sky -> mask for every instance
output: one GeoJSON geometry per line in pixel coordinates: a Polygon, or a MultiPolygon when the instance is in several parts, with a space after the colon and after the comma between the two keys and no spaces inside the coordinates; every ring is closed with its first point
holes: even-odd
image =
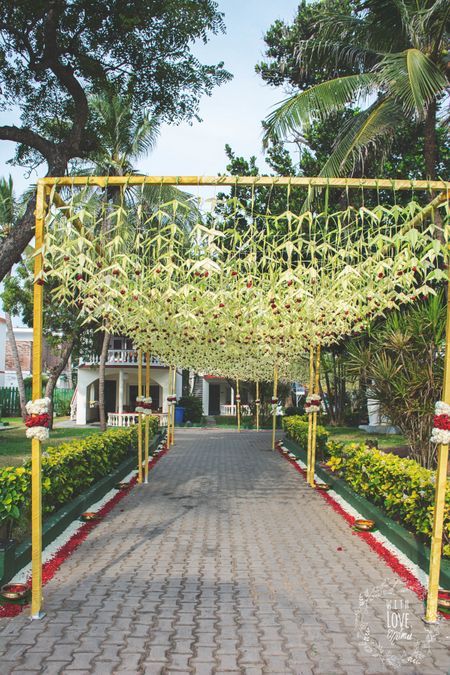
{"type": "MultiPolygon", "coordinates": [[[[163,125],[156,147],[148,158],[143,158],[137,165],[138,170],[150,175],[212,175],[225,172],[227,161],[224,147],[227,142],[238,155],[246,157],[256,154],[262,174],[268,171],[262,152],[261,121],[270,111],[273,106],[285,97],[283,89],[266,86],[254,70],[255,64],[263,58],[265,45],[263,35],[276,18],[290,21],[295,15],[299,0],[218,0],[219,8],[224,14],[226,33],[211,37],[210,43],[196,45],[193,51],[202,63],[211,64],[223,61],[226,69],[235,76],[230,82],[214,89],[212,95],[201,100],[199,112],[202,122],[184,123],[178,126],[163,125]]],[[[27,176],[22,168],[9,166],[6,161],[14,155],[14,144],[0,141],[0,164],[2,177],[12,174],[17,193],[21,192],[38,178],[37,173],[27,176]]],[[[17,117],[10,112],[0,114],[0,124],[20,123],[17,117]]]]}

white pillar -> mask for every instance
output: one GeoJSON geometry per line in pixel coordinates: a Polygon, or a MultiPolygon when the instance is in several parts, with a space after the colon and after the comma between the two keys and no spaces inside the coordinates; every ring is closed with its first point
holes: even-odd
{"type": "Polygon", "coordinates": [[[207,380],[203,379],[202,384],[202,388],[203,410],[203,415],[208,417],[209,413],[209,383],[207,380]]]}
{"type": "Polygon", "coordinates": [[[162,394],[162,412],[167,414],[168,410],[168,404],[167,399],[169,391],[169,371],[167,368],[162,374],[160,383],[162,394]]]}
{"type": "Polygon", "coordinates": [[[124,376],[123,369],[119,369],[119,388],[118,397],[119,395],[118,404],[118,412],[121,413],[123,412],[124,398],[124,376]]]}

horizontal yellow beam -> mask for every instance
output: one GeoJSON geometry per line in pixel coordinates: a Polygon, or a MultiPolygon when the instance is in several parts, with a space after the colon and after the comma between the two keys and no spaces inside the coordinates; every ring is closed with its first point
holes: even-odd
{"type": "Polygon", "coordinates": [[[127,176],[78,176],[46,177],[38,181],[48,186],[72,186],[95,185],[101,187],[109,185],[121,185],[132,186],[146,184],[158,184],[186,186],[275,186],[322,187],[359,189],[415,190],[431,190],[435,191],[450,190],[450,182],[446,181],[372,179],[355,178],[293,177],[251,176],[152,176],[131,175],[127,176]]]}

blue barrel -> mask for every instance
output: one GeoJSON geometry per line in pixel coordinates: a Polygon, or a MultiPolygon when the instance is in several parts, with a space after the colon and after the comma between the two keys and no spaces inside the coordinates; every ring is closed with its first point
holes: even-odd
{"type": "Polygon", "coordinates": [[[180,425],[182,424],[184,420],[184,416],[185,408],[180,406],[176,406],[175,409],[175,424],[180,425]]]}

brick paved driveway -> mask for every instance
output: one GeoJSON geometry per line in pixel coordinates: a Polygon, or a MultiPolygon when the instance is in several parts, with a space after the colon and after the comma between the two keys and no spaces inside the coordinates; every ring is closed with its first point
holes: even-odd
{"type": "MultiPolygon", "coordinates": [[[[364,651],[353,626],[360,592],[396,577],[319,495],[308,489],[302,477],[278,454],[269,452],[269,433],[186,430],[177,433],[177,445],[151,472],[149,485],[136,487],[87,538],[45,588],[47,618],[31,623],[25,614],[0,622],[0,673],[157,673],[316,673],[446,673],[450,667],[448,623],[443,627],[430,655],[417,666],[407,665],[395,671],[364,651]]],[[[416,640],[423,631],[420,602],[408,590],[402,597],[410,601],[409,620],[416,640]]],[[[383,607],[374,603],[370,617],[372,637],[384,641],[383,607]]]]}

